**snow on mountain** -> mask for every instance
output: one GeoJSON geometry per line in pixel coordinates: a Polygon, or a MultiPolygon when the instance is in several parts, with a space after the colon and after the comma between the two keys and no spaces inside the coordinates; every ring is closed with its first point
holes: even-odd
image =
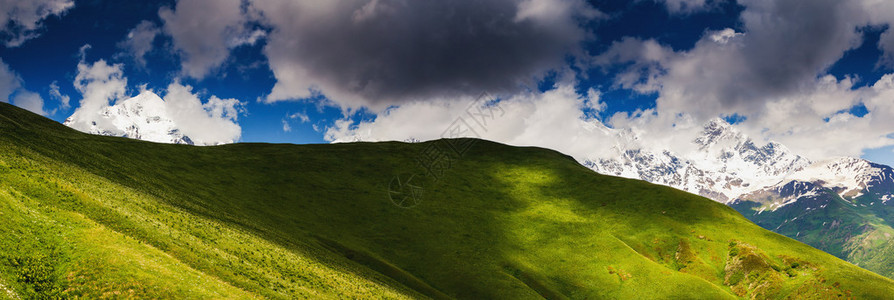
{"type": "Polygon", "coordinates": [[[721,119],[714,119],[707,124],[702,134],[694,141],[699,147],[700,151],[694,153],[689,157],[705,168],[717,167],[717,163],[720,162],[720,171],[750,179],[780,176],[802,168],[809,164],[808,160],[792,153],[788,148],[772,141],[761,147],[756,146],[752,140],[721,119]]]}
{"type": "Polygon", "coordinates": [[[694,193],[722,202],[730,201],[741,195],[778,183],[781,179],[809,165],[811,161],[794,154],[783,145],[772,142],[759,146],[751,139],[722,119],[717,118],[708,122],[698,136],[692,141],[697,150],[690,153],[680,154],[665,150],[648,149],[636,146],[624,147],[635,143],[618,144],[624,146],[616,146],[617,155],[610,159],[599,159],[584,161],[585,165],[600,173],[644,180],[673,187],[694,193]]]}
{"type": "MultiPolygon", "coordinates": [[[[812,182],[786,179],[775,185],[765,187],[740,196],[726,203],[733,206],[746,201],[756,203],[763,206],[757,213],[763,213],[765,210],[774,211],[800,201],[805,202],[816,202],[824,195],[825,187],[818,183],[812,182]]],[[[824,208],[823,203],[813,203],[820,208],[824,208]]],[[[829,202],[824,197],[824,201],[829,202]]],[[[808,209],[817,209],[813,207],[808,209]]]]}
{"type": "Polygon", "coordinates": [[[764,209],[776,210],[801,199],[813,201],[825,189],[831,190],[842,198],[850,200],[867,194],[885,203],[894,198],[894,171],[891,167],[877,164],[858,158],[842,157],[813,162],[792,152],[785,146],[772,141],[761,146],[721,118],[710,120],[692,141],[695,151],[681,154],[664,149],[651,149],[640,146],[632,132],[618,131],[615,136],[621,141],[614,146],[616,153],[611,159],[593,159],[585,161],[585,165],[600,173],[637,179],[670,186],[707,197],[719,202],[730,204],[745,200],[759,202],[767,205],[764,209]]]}
{"type": "Polygon", "coordinates": [[[870,270],[891,276],[890,248],[893,242],[890,233],[894,224],[891,217],[894,213],[894,205],[890,201],[894,192],[894,170],[890,167],[872,163],[862,159],[843,157],[819,161],[787,176],[775,184],[740,196],[726,204],[738,211],[750,220],[762,227],[795,239],[870,270]]]}
{"type": "Polygon", "coordinates": [[[102,108],[97,115],[83,115],[76,113],[64,121],[64,125],[93,134],[117,136],[162,143],[185,144],[194,144],[190,138],[180,132],[175,123],[169,116],[164,100],[152,92],[143,92],[136,96],[119,102],[114,105],[102,108]]]}
{"type": "MultiPolygon", "coordinates": [[[[774,194],[773,190],[779,190],[781,186],[789,185],[795,183],[814,185],[821,188],[828,189],[839,195],[843,199],[850,201],[862,196],[867,195],[880,200],[884,204],[891,200],[894,193],[894,171],[891,167],[873,163],[862,159],[847,157],[841,157],[820,161],[787,176],[776,185],[767,187],[757,192],[741,196],[742,200],[761,202],[767,202],[769,198],[763,199],[762,195],[769,193],[774,194]]],[[[810,197],[811,193],[795,191],[791,193],[774,193],[778,196],[772,202],[795,201],[802,197],[810,197]]]]}
{"type": "Polygon", "coordinates": [[[806,168],[787,177],[787,179],[818,183],[837,192],[841,197],[846,199],[860,197],[864,192],[890,194],[894,183],[894,173],[890,167],[877,164],[861,159],[846,157],[841,157],[818,162],[806,168]]]}

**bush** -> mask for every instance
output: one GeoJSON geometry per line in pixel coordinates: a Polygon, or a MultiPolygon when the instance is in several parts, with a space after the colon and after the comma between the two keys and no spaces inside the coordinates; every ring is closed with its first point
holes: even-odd
{"type": "Polygon", "coordinates": [[[63,298],[62,292],[63,290],[58,284],[54,266],[52,264],[52,259],[44,256],[24,256],[8,258],[9,265],[13,267],[15,274],[15,280],[25,289],[22,294],[23,298],[52,299],[56,299],[63,298]]]}
{"type": "Polygon", "coordinates": [[[734,248],[729,251],[729,255],[730,257],[734,257],[738,255],[739,253],[738,249],[736,248],[734,248]]]}

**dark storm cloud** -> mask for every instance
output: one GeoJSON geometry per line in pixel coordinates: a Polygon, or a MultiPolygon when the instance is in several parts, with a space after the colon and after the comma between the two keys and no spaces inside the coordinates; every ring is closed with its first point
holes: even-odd
{"type": "Polygon", "coordinates": [[[711,108],[706,115],[715,115],[720,112],[733,110],[745,113],[753,113],[763,109],[765,102],[802,93],[813,89],[818,77],[843,56],[845,52],[859,45],[861,37],[857,30],[861,23],[859,14],[853,2],[834,0],[789,0],[783,1],[750,0],[739,2],[747,7],[740,17],[743,26],[741,34],[729,39],[728,44],[719,43],[712,38],[706,38],[677,65],[694,64],[693,69],[685,68],[671,70],[665,84],[677,93],[668,93],[669,98],[676,94],[682,96],[677,106],[681,108],[685,102],[698,102],[711,103],[700,107],[711,108]]]}
{"type": "Polygon", "coordinates": [[[352,107],[363,106],[382,107],[412,100],[470,95],[484,91],[497,92],[516,90],[550,70],[561,68],[565,63],[566,55],[575,53],[587,35],[582,23],[600,16],[599,12],[580,1],[549,0],[519,1],[419,1],[375,0],[371,1],[336,1],[322,6],[317,4],[254,2],[274,29],[270,36],[265,50],[278,83],[267,99],[271,101],[307,97],[310,89],[317,89],[336,102],[352,107]]]}
{"type": "MultiPolygon", "coordinates": [[[[692,50],[675,52],[667,47],[661,52],[651,40],[628,40],[616,43],[596,60],[597,64],[608,65],[635,61],[634,68],[646,64],[657,64],[663,72],[644,78],[630,70],[621,73],[616,79],[621,86],[661,92],[657,106],[676,112],[686,112],[702,118],[708,118],[733,111],[748,115],[761,112],[767,102],[800,95],[816,90],[819,78],[849,50],[859,46],[861,39],[859,28],[870,24],[863,3],[856,1],[820,0],[742,0],[738,2],[746,8],[740,15],[741,28],[707,32],[692,50]],[[635,57],[621,57],[612,53],[640,53],[635,57]],[[638,43],[640,51],[629,51],[637,47],[638,43]],[[634,85],[630,83],[649,83],[634,85]]],[[[849,105],[849,101],[842,101],[841,105],[849,105]]]]}
{"type": "Polygon", "coordinates": [[[743,55],[746,71],[738,80],[740,84],[729,83],[735,89],[726,94],[725,99],[737,99],[736,95],[761,94],[778,95],[794,91],[804,83],[813,82],[817,76],[843,56],[844,52],[859,45],[860,37],[857,31],[860,21],[854,17],[855,11],[848,1],[832,0],[802,0],[800,1],[747,1],[745,5],[750,5],[741,17],[747,29],[741,54],[743,55]]]}
{"type": "MultiPolygon", "coordinates": [[[[653,40],[630,38],[617,42],[593,60],[595,65],[622,68],[614,77],[618,86],[642,92],[658,92],[656,107],[639,114],[616,114],[611,120],[613,127],[636,126],[648,131],[661,133],[680,124],[701,124],[711,118],[734,115],[745,116],[746,120],[736,125],[752,135],[780,142],[809,157],[820,158],[836,155],[859,155],[863,149],[890,145],[894,140],[890,139],[894,111],[890,99],[894,74],[889,74],[862,87],[857,86],[860,74],[831,75],[828,70],[841,60],[848,51],[861,45],[864,27],[889,28],[894,18],[894,2],[869,0],[738,0],[738,4],[744,7],[736,27],[707,31],[691,50],[676,51],[653,40]],[[859,103],[869,112],[859,116],[847,112],[859,103]]],[[[880,60],[881,71],[891,71],[887,65],[889,29],[885,29],[877,46],[884,52],[880,60]]]]}

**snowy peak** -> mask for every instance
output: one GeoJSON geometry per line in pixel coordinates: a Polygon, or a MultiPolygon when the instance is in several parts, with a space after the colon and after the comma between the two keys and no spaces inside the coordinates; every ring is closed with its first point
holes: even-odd
{"type": "Polygon", "coordinates": [[[758,176],[762,177],[783,175],[804,167],[810,164],[809,160],[794,154],[786,147],[775,142],[770,142],[761,147],[757,147],[753,140],[722,119],[716,118],[706,124],[703,131],[693,142],[699,146],[700,151],[691,158],[708,163],[722,163],[732,174],[748,177],[758,176]]]}
{"type": "Polygon", "coordinates": [[[872,163],[862,159],[843,157],[817,162],[802,170],[791,175],[788,179],[815,182],[833,190],[843,198],[849,199],[858,197],[867,192],[880,195],[891,194],[894,190],[894,172],[891,167],[872,163]]]}
{"type": "MultiPolygon", "coordinates": [[[[787,180],[777,185],[773,186],[769,186],[742,196],[742,198],[750,201],[754,201],[766,203],[770,203],[775,202],[776,206],[780,207],[795,201],[800,198],[805,197],[810,197],[820,195],[824,189],[821,185],[817,183],[795,180],[787,180]]],[[[741,199],[731,202],[732,203],[741,200],[741,199]]]]}
{"type": "Polygon", "coordinates": [[[738,199],[731,201],[726,204],[734,206],[745,201],[756,203],[760,206],[758,214],[768,211],[775,211],[781,208],[795,204],[800,207],[795,209],[802,209],[811,210],[824,208],[831,200],[825,192],[825,188],[818,184],[814,183],[795,180],[790,180],[783,184],[768,187],[743,195],[738,199]]]}
{"type": "Polygon", "coordinates": [[[185,144],[194,144],[188,136],[182,134],[168,114],[164,100],[152,92],[143,92],[136,96],[119,102],[114,105],[102,108],[97,115],[81,115],[77,113],[68,118],[63,124],[92,134],[118,136],[162,143],[185,144]]]}
{"type": "Polygon", "coordinates": [[[785,184],[780,186],[773,189],[776,194],[782,197],[788,198],[798,196],[809,196],[818,194],[822,191],[822,187],[814,183],[792,180],[785,184]]]}
{"type": "Polygon", "coordinates": [[[734,128],[727,122],[719,118],[715,118],[707,123],[699,136],[694,141],[695,144],[700,146],[703,150],[716,147],[725,148],[735,147],[751,140],[734,128]]]}
{"type": "Polygon", "coordinates": [[[787,176],[777,184],[741,196],[730,203],[736,203],[742,201],[750,201],[759,203],[770,204],[770,210],[774,210],[803,199],[810,200],[826,191],[836,194],[853,205],[857,205],[857,198],[864,196],[870,196],[866,201],[858,201],[866,204],[881,199],[881,204],[885,204],[894,197],[894,171],[891,167],[873,163],[862,159],[847,157],[841,157],[817,162],[787,176]]]}
{"type": "Polygon", "coordinates": [[[612,158],[586,161],[585,165],[600,173],[644,180],[673,187],[694,193],[725,203],[742,195],[779,182],[784,177],[805,167],[810,164],[809,160],[794,154],[781,144],[772,142],[760,147],[746,135],[722,119],[716,118],[706,123],[700,132],[692,141],[697,151],[681,154],[662,149],[650,149],[641,147],[634,141],[620,142],[616,148],[617,156],[612,158]]]}

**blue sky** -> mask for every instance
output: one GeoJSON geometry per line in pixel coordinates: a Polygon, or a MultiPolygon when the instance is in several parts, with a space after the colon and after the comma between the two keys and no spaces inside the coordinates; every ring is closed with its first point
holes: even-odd
{"type": "Polygon", "coordinates": [[[332,1],[326,4],[312,1],[94,1],[44,0],[7,5],[0,54],[9,81],[0,80],[0,91],[9,90],[7,102],[32,108],[61,123],[90,101],[98,101],[107,106],[149,90],[172,102],[171,85],[185,86],[204,103],[233,98],[240,104],[221,102],[219,107],[237,109],[235,114],[216,114],[217,121],[236,123],[240,142],[315,143],[349,140],[437,138],[457,108],[484,91],[505,102],[509,111],[527,111],[483,137],[518,144],[536,144],[586,156],[589,148],[607,147],[611,142],[578,141],[599,138],[575,133],[541,115],[547,105],[566,114],[553,116],[639,132],[657,146],[684,151],[674,140],[686,140],[694,127],[714,117],[725,117],[758,141],[776,140],[813,159],[842,155],[861,156],[880,163],[894,164],[894,105],[884,77],[894,71],[894,35],[889,32],[894,10],[872,1],[671,0],[613,1],[550,0],[494,1],[479,5],[452,1],[407,4],[399,1],[332,1]],[[125,92],[97,100],[87,100],[88,87],[77,88],[79,75],[93,69],[100,60],[121,69],[111,78],[125,85],[125,92]],[[557,139],[540,143],[536,133],[557,139]],[[148,42],[140,43],[134,35],[149,36],[148,42]],[[566,104],[578,109],[558,110],[566,104]],[[71,106],[61,104],[66,96],[71,106]]]}

